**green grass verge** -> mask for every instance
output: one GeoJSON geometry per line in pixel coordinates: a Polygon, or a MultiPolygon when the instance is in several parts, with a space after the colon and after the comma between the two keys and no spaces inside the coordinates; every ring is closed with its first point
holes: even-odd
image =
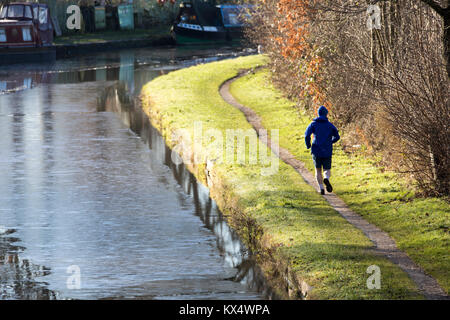
{"type": "MultiPolygon", "coordinates": [[[[268,176],[261,175],[261,168],[266,166],[258,164],[251,164],[222,163],[216,162],[210,170],[220,183],[210,186],[211,194],[225,214],[232,220],[232,216],[241,213],[252,218],[256,224],[263,229],[265,241],[269,240],[271,245],[276,247],[276,257],[281,261],[287,261],[290,270],[314,288],[308,297],[314,299],[408,299],[421,298],[414,284],[406,274],[386,259],[375,255],[368,251],[372,246],[371,242],[357,229],[352,226],[335,211],[328,204],[314,189],[305,183],[295,170],[280,161],[278,170],[275,174],[268,176]],[[370,265],[378,265],[381,270],[381,289],[368,289],[366,283],[369,276],[366,271],[370,265]]],[[[153,80],[144,87],[142,93],[143,109],[150,115],[152,122],[164,136],[169,146],[173,148],[179,143],[170,138],[174,130],[185,129],[192,134],[195,121],[202,121],[203,133],[210,129],[219,130],[225,136],[226,129],[251,129],[243,114],[223,101],[218,92],[220,85],[226,80],[238,74],[239,70],[256,67],[268,63],[263,56],[249,56],[197,66],[173,72],[153,80]]],[[[204,164],[190,168],[199,180],[205,183],[204,164]]],[[[246,241],[245,226],[233,225],[246,241]]],[[[210,150],[207,155],[211,160],[220,150],[210,150]]],[[[193,141],[184,137],[185,143],[195,145],[193,141]]],[[[265,268],[266,275],[271,271],[265,268]]]]}
{"type": "MultiPolygon", "coordinates": [[[[386,171],[375,164],[375,161],[367,158],[361,152],[349,154],[344,152],[338,143],[333,155],[332,180],[335,193],[341,197],[351,209],[390,234],[395,240],[400,249],[404,251],[428,273],[432,275],[448,293],[450,288],[450,205],[442,199],[434,198],[421,198],[415,197],[413,189],[400,175],[386,171]]],[[[288,150],[300,160],[304,162],[310,171],[314,172],[311,156],[304,143],[304,133],[311,119],[308,115],[294,107],[294,103],[284,98],[282,94],[271,85],[269,71],[264,69],[254,74],[239,79],[233,83],[230,90],[238,101],[254,110],[262,119],[263,125],[268,129],[278,128],[280,132],[280,145],[288,150]]]]}
{"type": "Polygon", "coordinates": [[[150,39],[154,39],[165,36],[169,36],[170,27],[166,26],[156,27],[149,29],[143,29],[116,31],[100,31],[92,33],[75,33],[55,38],[54,43],[56,45],[88,44],[89,43],[99,43],[111,41],[126,40],[150,39]]]}

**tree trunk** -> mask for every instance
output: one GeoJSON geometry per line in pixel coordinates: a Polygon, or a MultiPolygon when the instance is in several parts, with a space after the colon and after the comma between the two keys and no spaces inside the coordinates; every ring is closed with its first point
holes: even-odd
{"type": "Polygon", "coordinates": [[[444,56],[446,63],[446,68],[448,77],[450,78],[450,12],[447,8],[447,13],[444,17],[444,29],[443,33],[444,51],[444,56]]]}
{"type": "Polygon", "coordinates": [[[420,0],[434,10],[437,14],[443,18],[443,23],[444,27],[443,34],[444,56],[446,67],[448,77],[450,78],[450,0],[445,1],[447,5],[445,8],[433,0],[420,0]]]}

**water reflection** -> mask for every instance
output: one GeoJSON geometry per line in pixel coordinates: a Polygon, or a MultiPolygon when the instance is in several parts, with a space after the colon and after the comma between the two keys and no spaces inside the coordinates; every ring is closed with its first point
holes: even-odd
{"type": "Polygon", "coordinates": [[[24,67],[19,73],[7,68],[0,70],[0,81],[23,83],[20,77],[33,78],[28,90],[16,89],[0,95],[0,224],[16,232],[0,235],[1,277],[0,298],[13,299],[57,299],[68,298],[91,299],[114,298],[258,299],[263,286],[257,270],[236,235],[229,229],[208,193],[183,166],[172,166],[169,151],[161,138],[135,103],[135,98],[145,83],[165,72],[197,62],[218,59],[217,55],[187,59],[193,52],[138,50],[129,52],[99,54],[94,57],[83,57],[66,61],[61,65],[24,67]],[[82,290],[67,289],[67,268],[72,265],[80,266],[82,278],[82,290]]]}
{"type": "Polygon", "coordinates": [[[30,64],[3,66],[0,71],[0,95],[34,88],[39,85],[51,83],[58,84],[72,84],[86,82],[113,81],[120,80],[127,83],[131,93],[135,93],[139,88],[133,86],[136,78],[134,74],[135,70],[147,67],[156,72],[164,73],[168,71],[221,59],[240,55],[253,53],[254,50],[229,47],[217,48],[213,47],[200,50],[186,47],[184,48],[169,48],[139,49],[98,53],[87,56],[81,56],[74,59],[66,59],[58,60],[53,63],[30,64]]]}
{"type": "Polygon", "coordinates": [[[138,101],[127,89],[126,83],[119,83],[106,89],[99,99],[98,112],[109,111],[117,113],[124,124],[140,137],[145,144],[152,150],[150,154],[150,163],[163,163],[170,168],[174,178],[186,194],[193,198],[195,206],[195,213],[209,230],[215,234],[217,246],[227,265],[236,269],[235,274],[228,279],[245,285],[249,288],[261,293],[265,298],[274,298],[274,294],[268,286],[261,271],[244,246],[238,236],[228,225],[214,200],[210,199],[209,189],[197,181],[194,175],[188,171],[184,164],[176,164],[171,161],[171,149],[167,147],[159,132],[151,125],[147,116],[142,110],[138,101]]]}
{"type": "Polygon", "coordinates": [[[28,259],[21,259],[20,254],[25,248],[16,244],[21,240],[13,236],[15,229],[5,229],[0,226],[0,299],[14,299],[51,300],[59,298],[57,293],[51,291],[46,288],[47,283],[36,280],[36,278],[48,275],[50,271],[48,268],[31,263],[28,259]]]}

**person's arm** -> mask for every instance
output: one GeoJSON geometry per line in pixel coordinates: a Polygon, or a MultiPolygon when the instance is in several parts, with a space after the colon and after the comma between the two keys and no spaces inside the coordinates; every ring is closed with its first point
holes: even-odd
{"type": "Polygon", "coordinates": [[[336,127],[333,124],[332,138],[332,142],[333,144],[340,140],[340,136],[338,131],[336,127]]]}
{"type": "Polygon", "coordinates": [[[305,142],[307,149],[310,149],[311,147],[311,134],[313,133],[313,129],[312,122],[307,128],[305,132],[305,142]]]}

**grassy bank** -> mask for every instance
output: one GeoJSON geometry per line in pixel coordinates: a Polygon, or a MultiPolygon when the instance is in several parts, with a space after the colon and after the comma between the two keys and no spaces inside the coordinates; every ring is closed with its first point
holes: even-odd
{"type": "MultiPolygon", "coordinates": [[[[385,170],[377,166],[373,160],[365,158],[361,152],[346,154],[338,144],[333,157],[332,179],[334,190],[347,204],[354,211],[360,214],[369,221],[390,234],[396,241],[399,248],[404,251],[428,273],[432,275],[448,293],[450,288],[450,206],[443,200],[435,198],[417,198],[408,182],[399,175],[385,170]]],[[[262,118],[263,124],[266,128],[280,128],[280,145],[288,150],[300,160],[304,162],[310,171],[314,170],[309,151],[304,147],[304,132],[312,119],[294,107],[294,103],[282,97],[282,94],[271,85],[268,70],[263,70],[253,74],[239,79],[232,84],[230,91],[239,102],[251,108],[262,118]]],[[[345,135],[350,133],[340,132],[345,135]]]]}
{"type": "Polygon", "coordinates": [[[266,63],[265,57],[253,56],[202,65],[170,73],[154,80],[145,86],[142,93],[143,108],[151,118],[154,126],[162,133],[170,147],[177,149],[181,142],[190,147],[199,149],[201,144],[204,148],[202,153],[208,160],[198,164],[188,164],[188,168],[205,184],[209,186],[211,195],[217,202],[219,207],[250,248],[258,252],[258,259],[265,273],[279,293],[284,297],[288,295],[283,278],[289,277],[290,297],[297,297],[302,286],[313,286],[308,292],[309,299],[399,299],[420,298],[416,287],[405,273],[386,259],[374,255],[370,250],[372,244],[362,233],[344,220],[315,190],[305,183],[291,167],[281,162],[275,174],[267,176],[261,175],[262,164],[240,164],[217,161],[217,155],[223,151],[223,144],[214,144],[209,141],[194,141],[186,135],[173,139],[172,134],[182,128],[193,135],[194,123],[201,121],[204,133],[211,128],[224,134],[227,129],[251,129],[242,113],[224,102],[218,92],[220,85],[226,80],[238,74],[239,70],[255,67],[266,63]],[[368,276],[366,269],[372,265],[380,266],[382,276],[381,290],[368,289],[366,283],[368,276]]]}
{"type": "Polygon", "coordinates": [[[54,43],[56,45],[66,45],[89,44],[125,40],[152,39],[169,36],[170,26],[163,26],[161,27],[156,27],[149,29],[145,29],[110,31],[100,31],[92,33],[76,33],[55,38],[54,43]]]}

